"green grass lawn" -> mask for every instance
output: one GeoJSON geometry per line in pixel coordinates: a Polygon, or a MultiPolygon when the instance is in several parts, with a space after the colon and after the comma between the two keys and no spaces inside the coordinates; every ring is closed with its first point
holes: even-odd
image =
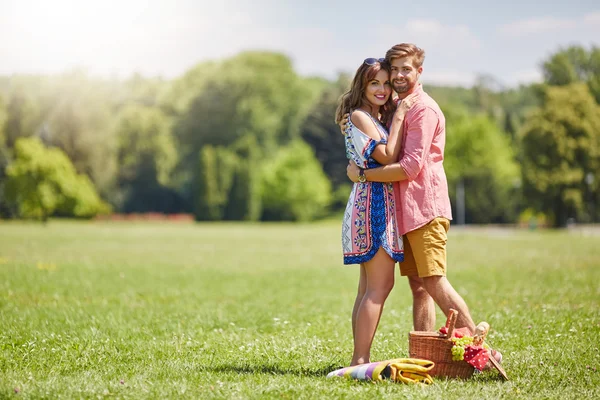
{"type": "MultiPolygon", "coordinates": [[[[388,396],[411,399],[518,398],[600,398],[600,235],[585,235],[559,231],[540,232],[451,228],[449,242],[449,279],[466,300],[476,321],[487,320],[492,326],[488,342],[505,353],[504,367],[512,380],[505,382],[492,372],[481,373],[468,381],[436,379],[433,386],[421,387],[389,383],[372,384],[324,377],[328,372],[348,364],[352,350],[350,320],[359,268],[341,265],[340,223],[305,224],[179,224],[51,221],[47,226],[30,223],[0,222],[0,398],[199,398],[370,399],[388,396]]],[[[397,276],[396,286],[389,300],[373,345],[372,360],[406,357],[411,326],[411,298],[406,280],[397,276]]],[[[446,319],[438,313],[438,326],[446,319]]]]}

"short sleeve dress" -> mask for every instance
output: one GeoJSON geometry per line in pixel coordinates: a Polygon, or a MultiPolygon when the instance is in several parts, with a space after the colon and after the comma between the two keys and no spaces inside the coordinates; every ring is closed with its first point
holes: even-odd
{"type": "MultiPolygon", "coordinates": [[[[392,183],[369,182],[362,183],[358,182],[353,185],[344,214],[342,229],[342,243],[344,264],[360,264],[372,259],[381,246],[393,260],[400,262],[404,260],[403,242],[397,224],[394,190],[392,183]]],[[[382,165],[372,158],[372,153],[377,145],[387,143],[388,133],[378,120],[367,113],[376,126],[381,136],[381,140],[374,140],[355,126],[350,119],[345,131],[345,144],[347,157],[352,160],[361,168],[374,168],[382,165]]]]}

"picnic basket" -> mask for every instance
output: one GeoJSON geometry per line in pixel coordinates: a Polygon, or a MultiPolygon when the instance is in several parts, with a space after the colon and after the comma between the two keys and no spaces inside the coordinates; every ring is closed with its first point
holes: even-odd
{"type": "MultiPolygon", "coordinates": [[[[464,360],[456,361],[452,359],[452,348],[454,344],[451,339],[455,329],[456,322],[458,315],[458,311],[451,309],[446,322],[447,333],[422,331],[411,331],[409,334],[409,354],[411,358],[417,358],[429,360],[435,363],[434,367],[430,372],[430,376],[457,378],[467,379],[473,375],[475,368],[464,360]]],[[[477,333],[474,338],[479,344],[483,342],[490,326],[484,322],[479,325],[488,327],[481,334],[477,333]]],[[[497,363],[493,357],[490,357],[490,361],[505,379],[508,379],[502,367],[497,363]]]]}

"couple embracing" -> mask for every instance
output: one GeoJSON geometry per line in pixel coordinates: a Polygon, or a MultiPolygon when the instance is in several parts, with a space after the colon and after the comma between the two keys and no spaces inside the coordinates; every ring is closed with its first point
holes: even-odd
{"type": "MultiPolygon", "coordinates": [[[[347,175],[354,183],[343,219],[342,234],[344,264],[360,264],[360,275],[357,295],[352,312],[352,324],[354,347],[351,365],[369,363],[371,346],[385,302],[394,284],[395,263],[399,263],[401,276],[407,276],[413,299],[413,329],[420,331],[435,331],[435,304],[447,315],[451,308],[459,311],[456,327],[466,327],[473,333],[476,327],[465,302],[446,278],[446,251],[447,233],[450,226],[451,212],[447,181],[443,165],[445,141],[445,118],[437,103],[424,91],[419,81],[423,71],[424,51],[414,44],[404,43],[394,46],[387,51],[385,58],[367,58],[356,72],[349,91],[342,96],[336,115],[336,122],[341,125],[345,136],[346,151],[350,162],[347,168],[347,175]],[[392,90],[398,95],[395,99],[392,90]]],[[[492,355],[497,361],[501,361],[501,354],[495,350],[492,355]]]]}

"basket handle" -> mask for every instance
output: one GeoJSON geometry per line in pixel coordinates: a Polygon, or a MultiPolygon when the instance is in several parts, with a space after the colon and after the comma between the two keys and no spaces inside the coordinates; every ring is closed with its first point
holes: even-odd
{"type": "Polygon", "coordinates": [[[447,319],[446,323],[447,331],[447,338],[451,338],[455,329],[456,322],[458,314],[458,311],[454,309],[450,309],[447,319]]]}

